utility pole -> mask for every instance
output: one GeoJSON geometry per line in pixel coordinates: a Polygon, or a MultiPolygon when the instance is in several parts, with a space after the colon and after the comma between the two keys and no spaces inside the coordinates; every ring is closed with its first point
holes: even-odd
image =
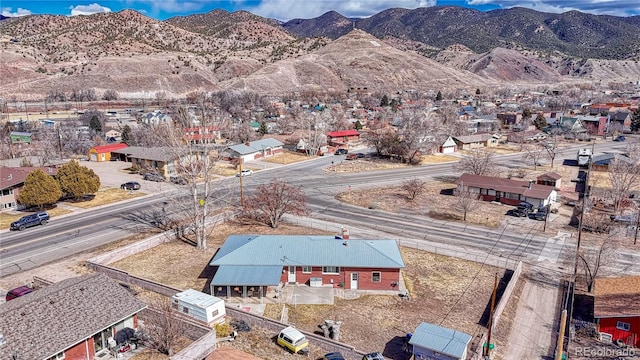
{"type": "Polygon", "coordinates": [[[244,208],[243,186],[243,180],[242,167],[242,163],[243,159],[241,157],[240,159],[239,169],[240,171],[239,175],[240,193],[240,203],[242,208],[244,208]]]}
{"type": "Polygon", "coordinates": [[[640,201],[638,205],[638,212],[636,215],[637,220],[636,222],[634,238],[634,245],[638,244],[637,243],[638,236],[638,232],[640,225],[640,201]]]}
{"type": "Polygon", "coordinates": [[[568,310],[564,309],[561,316],[560,326],[557,346],[555,360],[562,360],[563,358],[564,337],[566,325],[567,317],[567,311],[568,310]]]}
{"type": "Polygon", "coordinates": [[[490,354],[491,342],[491,338],[493,323],[494,310],[495,306],[496,296],[497,291],[498,277],[497,272],[495,275],[494,285],[491,302],[490,316],[489,321],[487,340],[486,345],[483,350],[483,357],[489,358],[490,354]]]}

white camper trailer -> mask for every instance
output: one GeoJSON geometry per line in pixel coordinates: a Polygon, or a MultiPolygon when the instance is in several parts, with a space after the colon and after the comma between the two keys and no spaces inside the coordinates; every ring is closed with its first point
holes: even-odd
{"type": "Polygon", "coordinates": [[[172,307],[182,313],[201,321],[205,322],[211,326],[225,321],[226,314],[224,301],[221,299],[202,292],[191,289],[188,289],[184,291],[176,294],[172,297],[172,307]]]}

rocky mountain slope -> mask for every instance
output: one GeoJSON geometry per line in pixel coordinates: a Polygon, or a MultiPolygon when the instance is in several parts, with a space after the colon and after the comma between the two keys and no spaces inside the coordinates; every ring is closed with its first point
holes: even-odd
{"type": "MultiPolygon", "coordinates": [[[[549,54],[559,53],[573,57],[615,59],[628,59],[636,57],[640,51],[640,43],[637,35],[640,31],[640,16],[628,17],[617,17],[605,15],[595,15],[573,11],[560,14],[545,13],[523,8],[514,8],[484,12],[472,9],[453,6],[437,6],[428,8],[407,9],[397,8],[389,9],[369,17],[355,21],[355,26],[378,37],[390,36],[417,41],[442,49],[459,43],[478,53],[487,52],[497,47],[512,48],[516,49],[523,48],[549,54]]],[[[320,35],[336,38],[349,31],[349,27],[343,26],[328,34],[325,29],[333,26],[335,16],[329,17],[325,15],[314,19],[304,20],[297,19],[283,24],[284,28],[298,35],[310,37],[320,35]]]]}
{"type": "Polygon", "coordinates": [[[311,20],[300,19],[283,24],[242,11],[230,13],[222,10],[159,21],[130,10],[74,17],[41,15],[4,19],[0,24],[0,98],[41,99],[53,92],[69,93],[75,89],[95,89],[99,97],[106,89],[114,89],[124,97],[152,97],[163,90],[169,96],[181,96],[195,90],[243,89],[262,93],[281,94],[299,91],[345,91],[351,88],[373,91],[395,91],[406,89],[476,88],[484,85],[552,83],[602,80],[626,82],[640,78],[637,54],[626,60],[600,60],[569,56],[555,49],[571,50],[574,42],[592,43],[601,41],[602,49],[625,43],[628,29],[640,26],[640,18],[604,18],[609,24],[595,23],[591,14],[545,14],[523,9],[489,13],[454,7],[437,7],[412,10],[391,9],[366,19],[349,19],[333,11],[311,20]],[[553,30],[572,24],[575,18],[591,21],[593,40],[574,34],[561,41],[553,30]],[[557,43],[544,50],[531,48],[533,40],[526,43],[529,26],[517,27],[536,21],[546,22],[538,32],[557,43]],[[619,36],[601,40],[611,29],[619,29],[619,36]],[[501,25],[495,25],[500,15],[510,20],[501,25]],[[320,37],[299,37],[296,33],[312,34],[320,37]],[[492,37],[496,40],[489,44],[481,42],[492,37]]]}

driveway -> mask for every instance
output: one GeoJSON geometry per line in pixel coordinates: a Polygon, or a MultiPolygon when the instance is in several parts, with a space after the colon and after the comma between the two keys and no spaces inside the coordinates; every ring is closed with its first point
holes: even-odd
{"type": "Polygon", "coordinates": [[[83,161],[79,164],[93,170],[99,177],[101,181],[101,188],[119,188],[121,184],[130,181],[136,181],[141,184],[141,192],[150,194],[153,193],[157,193],[174,188],[175,185],[169,182],[156,182],[143,180],[142,175],[134,174],[130,174],[124,170],[131,166],[131,163],[119,161],[99,162],[83,161]]]}

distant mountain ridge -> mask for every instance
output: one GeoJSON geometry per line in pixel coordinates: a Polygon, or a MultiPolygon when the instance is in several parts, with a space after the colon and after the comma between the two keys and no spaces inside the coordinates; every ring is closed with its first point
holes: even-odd
{"type": "Polygon", "coordinates": [[[637,37],[640,32],[640,16],[626,17],[618,17],[606,15],[595,15],[573,11],[560,14],[546,13],[524,8],[503,9],[484,12],[472,9],[454,6],[437,6],[413,9],[394,8],[385,10],[368,18],[354,20],[347,24],[344,17],[336,13],[328,13],[316,18],[305,20],[297,19],[284,23],[282,27],[295,34],[306,37],[325,36],[334,39],[345,34],[352,29],[353,25],[379,38],[389,36],[416,41],[443,49],[452,45],[461,44],[478,53],[487,52],[497,47],[534,50],[543,53],[572,56],[581,58],[626,59],[636,58],[640,52],[640,42],[637,37]]]}

